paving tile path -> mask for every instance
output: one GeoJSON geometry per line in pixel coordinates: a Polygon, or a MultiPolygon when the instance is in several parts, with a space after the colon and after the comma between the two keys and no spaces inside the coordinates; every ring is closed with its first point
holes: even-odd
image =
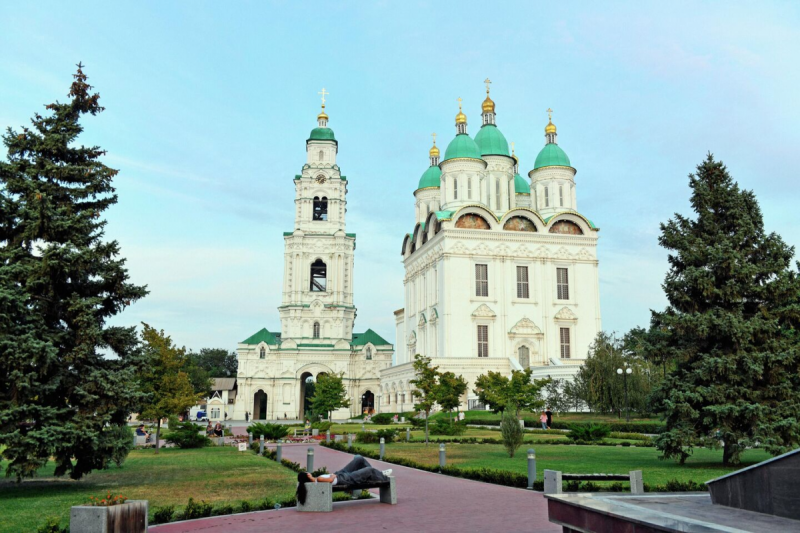
{"type": "MultiPolygon", "coordinates": [[[[335,503],[333,513],[299,513],[293,508],[217,517],[150,527],[151,533],[179,533],[192,532],[215,533],[258,533],[271,531],[285,533],[318,531],[358,533],[362,532],[391,531],[416,533],[429,532],[501,532],[556,533],[561,531],[560,527],[548,522],[546,502],[541,493],[483,483],[431,473],[369,459],[373,466],[382,469],[392,468],[397,481],[398,504],[393,506],[379,503],[378,499],[335,503]]],[[[331,473],[351,461],[352,455],[315,445],[315,469],[325,465],[331,473]]],[[[283,458],[305,465],[308,445],[284,445],[283,458]]]]}

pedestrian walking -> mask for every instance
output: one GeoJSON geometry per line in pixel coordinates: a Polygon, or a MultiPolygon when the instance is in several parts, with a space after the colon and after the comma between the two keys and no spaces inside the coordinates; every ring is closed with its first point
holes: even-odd
{"type": "Polygon", "coordinates": [[[546,412],[542,411],[540,416],[540,420],[543,431],[548,429],[547,422],[547,417],[546,412]]]}
{"type": "Polygon", "coordinates": [[[548,406],[546,409],[545,413],[547,418],[546,423],[547,421],[547,429],[551,429],[552,425],[552,412],[550,407],[548,406]]]}

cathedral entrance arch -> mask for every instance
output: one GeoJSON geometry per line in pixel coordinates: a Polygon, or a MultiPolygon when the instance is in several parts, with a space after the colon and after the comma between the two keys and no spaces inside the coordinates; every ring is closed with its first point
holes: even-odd
{"type": "Polygon", "coordinates": [[[362,394],[361,399],[361,414],[370,414],[374,413],[375,401],[374,395],[369,389],[362,394]]]}
{"type": "Polygon", "coordinates": [[[299,411],[298,418],[304,419],[311,410],[311,406],[309,400],[314,394],[315,384],[313,375],[309,372],[303,372],[300,377],[300,392],[299,411]]]}
{"type": "Polygon", "coordinates": [[[255,420],[266,420],[267,416],[267,412],[268,396],[263,390],[260,390],[254,394],[252,417],[255,420]]]}

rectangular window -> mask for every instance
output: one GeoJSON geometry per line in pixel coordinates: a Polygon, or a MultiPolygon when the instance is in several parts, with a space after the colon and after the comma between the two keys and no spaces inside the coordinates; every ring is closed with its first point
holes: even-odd
{"type": "Polygon", "coordinates": [[[560,354],[562,359],[570,358],[570,328],[560,328],[560,354]]]}
{"type": "Polygon", "coordinates": [[[545,207],[549,207],[549,190],[547,186],[545,186],[544,191],[544,203],[545,207]]]}
{"type": "Polygon", "coordinates": [[[478,357],[488,357],[488,325],[478,325],[477,328],[478,352],[478,357]]]}
{"type": "Polygon", "coordinates": [[[476,296],[481,297],[488,297],[488,265],[482,264],[475,264],[476,288],[476,296]]]}
{"type": "Polygon", "coordinates": [[[496,184],[496,208],[498,211],[502,208],[501,207],[500,182],[498,178],[495,182],[496,184]]]}
{"type": "Polygon", "coordinates": [[[529,298],[529,291],[528,270],[528,266],[516,266],[517,280],[517,298],[529,298]]]}
{"type": "Polygon", "coordinates": [[[563,207],[564,203],[563,190],[563,186],[559,186],[559,194],[560,206],[563,207]]]}
{"type": "Polygon", "coordinates": [[[471,199],[472,195],[471,178],[468,178],[467,185],[468,183],[467,194],[467,199],[471,199]]]}
{"type": "Polygon", "coordinates": [[[211,411],[211,418],[214,419],[219,419],[220,417],[220,409],[218,408],[212,408],[211,411]]]}
{"type": "Polygon", "coordinates": [[[569,295],[568,269],[566,268],[557,268],[557,298],[561,300],[569,300],[569,295]]]}

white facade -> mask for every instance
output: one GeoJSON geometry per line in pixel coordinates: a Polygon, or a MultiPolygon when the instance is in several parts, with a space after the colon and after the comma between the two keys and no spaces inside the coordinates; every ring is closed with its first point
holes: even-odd
{"type": "Polygon", "coordinates": [[[318,118],[319,123],[306,142],[307,159],[301,174],[295,177],[295,225],[293,231],[285,233],[284,276],[282,303],[279,308],[281,323],[281,333],[272,333],[265,328],[238,345],[238,393],[233,417],[244,420],[246,411],[255,419],[303,418],[305,384],[309,378],[314,379],[321,373],[343,374],[352,407],[334,412],[334,418],[344,418],[362,413],[362,408],[373,409],[379,387],[379,370],[390,366],[393,347],[372,330],[360,334],[352,332],[356,309],[353,304],[353,291],[355,234],[346,233],[346,206],[347,180],[337,165],[338,143],[328,126],[323,102],[323,111],[318,118]]]}
{"type": "MultiPolygon", "coordinates": [[[[475,379],[490,370],[509,374],[513,369],[532,368],[534,377],[573,378],[601,327],[597,253],[598,229],[577,211],[574,176],[576,172],[556,143],[555,126],[548,123],[546,145],[529,174],[533,187],[517,176],[515,187],[516,158],[508,155],[507,143],[499,130],[492,129],[477,137],[476,148],[465,138],[466,118],[459,112],[456,137],[448,148],[443,162],[431,159],[441,169],[440,188],[431,188],[427,171],[416,193],[416,227],[403,240],[402,253],[405,271],[405,307],[395,312],[397,347],[395,365],[381,372],[381,411],[404,411],[413,409],[410,381],[414,378],[412,364],[415,353],[430,357],[441,370],[463,375],[470,383],[461,408],[466,408],[476,397],[473,391],[475,379]]],[[[495,128],[494,104],[486,92],[483,117],[484,128],[495,128]]]]}

